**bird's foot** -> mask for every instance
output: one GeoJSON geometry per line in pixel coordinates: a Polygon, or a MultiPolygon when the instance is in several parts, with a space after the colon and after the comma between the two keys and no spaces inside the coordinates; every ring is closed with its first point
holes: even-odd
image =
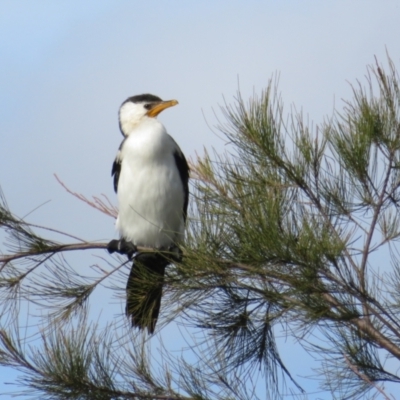
{"type": "Polygon", "coordinates": [[[107,248],[108,252],[111,254],[115,252],[116,252],[120,254],[125,254],[127,255],[129,260],[131,260],[133,256],[137,251],[137,247],[131,242],[129,242],[124,239],[119,239],[121,240],[112,240],[108,243],[107,248]]]}
{"type": "Polygon", "coordinates": [[[170,257],[172,261],[179,262],[183,261],[182,260],[182,256],[183,252],[182,251],[179,247],[175,245],[172,245],[168,247],[169,257],[170,257]]]}

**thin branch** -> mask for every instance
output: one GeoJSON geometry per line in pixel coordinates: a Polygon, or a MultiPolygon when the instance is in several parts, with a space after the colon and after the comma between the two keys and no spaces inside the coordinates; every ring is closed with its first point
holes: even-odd
{"type": "MultiPolygon", "coordinates": [[[[56,244],[52,245],[40,250],[35,250],[13,254],[7,255],[0,255],[0,263],[4,263],[0,270],[8,263],[15,260],[23,258],[35,256],[37,255],[53,253],[54,254],[61,252],[70,251],[76,251],[94,249],[107,249],[108,243],[93,243],[88,242],[84,243],[62,244],[56,244]]],[[[158,252],[161,251],[153,248],[143,247],[137,247],[137,252],[158,252]]]]}
{"type": "Polygon", "coordinates": [[[366,293],[365,278],[365,272],[367,261],[370,251],[369,252],[372,239],[375,229],[383,204],[387,186],[390,178],[391,172],[391,167],[390,165],[392,160],[390,159],[387,171],[383,185],[382,190],[375,208],[373,217],[370,225],[370,229],[363,248],[363,255],[362,260],[360,266],[360,280],[361,286],[363,293],[366,293]]]}
{"type": "Polygon", "coordinates": [[[117,218],[118,214],[118,209],[114,206],[112,204],[108,198],[103,193],[102,196],[106,199],[107,204],[99,198],[93,195],[93,201],[89,200],[83,195],[73,191],[68,188],[61,180],[56,174],[54,174],[55,178],[64,189],[69,193],[75,197],[89,205],[105,214],[114,218],[117,218]]]}
{"type": "MultiPolygon", "coordinates": [[[[400,359],[400,348],[376,329],[373,326],[370,321],[366,319],[367,317],[361,318],[354,318],[348,321],[352,325],[356,327],[381,347],[385,349],[395,357],[400,359]]],[[[339,310],[344,313],[349,313],[345,306],[329,293],[322,293],[322,296],[330,303],[332,307],[339,310]]]]}
{"type": "Polygon", "coordinates": [[[351,370],[362,380],[372,386],[380,393],[381,393],[385,400],[393,400],[393,397],[392,399],[385,393],[383,389],[374,382],[369,379],[368,376],[361,372],[359,370],[356,365],[352,364],[346,354],[343,354],[346,363],[351,370]]]}

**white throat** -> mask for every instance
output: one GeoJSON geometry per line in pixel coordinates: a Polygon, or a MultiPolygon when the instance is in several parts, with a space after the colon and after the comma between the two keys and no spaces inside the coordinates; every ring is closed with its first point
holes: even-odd
{"type": "Polygon", "coordinates": [[[148,122],[148,120],[154,120],[154,118],[149,117],[146,115],[147,111],[142,103],[134,104],[136,103],[127,102],[121,106],[119,113],[120,128],[124,136],[129,136],[135,128],[137,128],[140,124],[148,122]]]}

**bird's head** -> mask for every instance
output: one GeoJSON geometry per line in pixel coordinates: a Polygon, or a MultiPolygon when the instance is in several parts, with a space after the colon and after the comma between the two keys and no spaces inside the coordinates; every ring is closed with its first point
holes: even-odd
{"type": "Polygon", "coordinates": [[[121,132],[124,136],[128,136],[136,126],[146,118],[154,118],[165,109],[176,105],[179,101],[175,100],[163,101],[157,96],[149,94],[144,94],[131,97],[124,101],[121,106],[119,112],[119,123],[121,132]]]}

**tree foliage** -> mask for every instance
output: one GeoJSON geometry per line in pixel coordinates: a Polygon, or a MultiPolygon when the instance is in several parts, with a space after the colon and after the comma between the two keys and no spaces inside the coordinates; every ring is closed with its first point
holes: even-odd
{"type": "MultiPolygon", "coordinates": [[[[400,339],[400,253],[398,249],[400,234],[400,98],[399,77],[391,60],[386,73],[378,63],[368,70],[366,88],[358,82],[353,86],[353,99],[322,124],[312,128],[298,112],[285,113],[274,80],[261,95],[245,102],[239,94],[233,105],[226,104],[221,110],[225,121],[219,127],[229,145],[225,154],[207,152],[192,164],[191,214],[182,262],[171,265],[165,279],[167,291],[162,308],[165,323],[177,319],[188,332],[202,332],[202,340],[186,338],[191,351],[198,356],[195,362],[161,349],[162,358],[155,361],[151,356],[149,338],[114,320],[102,328],[93,322],[86,306],[95,287],[106,282],[110,290],[121,291],[127,278],[124,258],[106,256],[94,275],[79,273],[68,261],[68,252],[107,248],[105,243],[89,243],[67,234],[63,243],[45,238],[55,230],[32,225],[12,214],[3,196],[0,211],[0,224],[7,235],[0,261],[0,365],[18,369],[21,373],[18,383],[30,395],[37,394],[40,398],[103,399],[252,399],[257,397],[257,377],[264,380],[268,396],[279,398],[288,390],[296,397],[303,398],[303,390],[292,376],[290,366],[283,362],[276,336],[281,329],[320,361],[318,374],[323,389],[329,390],[335,398],[366,398],[367,394],[391,398],[382,383],[399,383],[400,339]],[[40,318],[25,310],[31,302],[43,310],[40,318]],[[29,335],[22,334],[20,309],[24,309],[29,335]]],[[[92,201],[80,197],[104,213],[115,216],[115,207],[97,198],[92,201]]]]}

